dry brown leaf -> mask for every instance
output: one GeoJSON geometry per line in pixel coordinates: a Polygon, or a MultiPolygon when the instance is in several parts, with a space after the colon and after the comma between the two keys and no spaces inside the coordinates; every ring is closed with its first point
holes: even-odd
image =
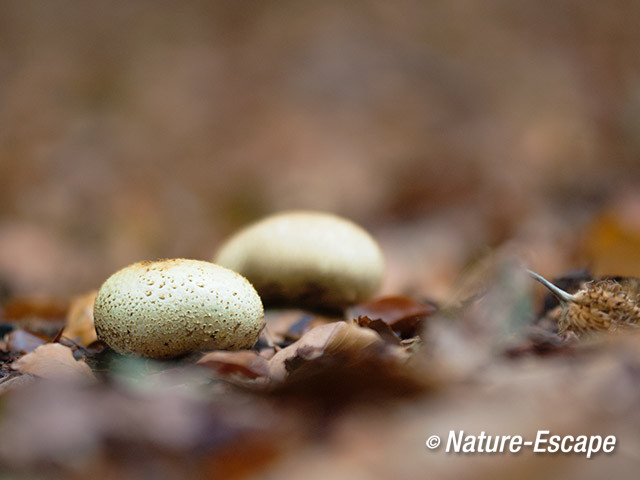
{"type": "Polygon", "coordinates": [[[6,347],[8,351],[15,352],[29,353],[31,352],[41,345],[48,343],[50,340],[43,336],[24,330],[14,330],[6,336],[6,347]]]}
{"type": "Polygon", "coordinates": [[[33,352],[20,358],[12,364],[12,368],[23,373],[29,374],[48,379],[83,380],[87,380],[95,378],[89,366],[83,361],[78,361],[73,357],[73,353],[71,349],[60,344],[52,344],[39,345],[33,352]]]}
{"type": "Polygon", "coordinates": [[[381,338],[375,331],[341,321],[319,326],[306,333],[301,339],[284,349],[276,353],[269,361],[270,378],[280,382],[288,376],[287,363],[298,357],[307,360],[316,358],[325,353],[329,354],[349,350],[362,350],[374,345],[383,343],[381,338]]]}
{"type": "Polygon", "coordinates": [[[65,317],[67,310],[67,306],[58,300],[50,298],[41,298],[36,297],[32,298],[20,298],[11,300],[4,305],[4,317],[12,321],[24,321],[36,319],[38,320],[55,322],[65,317]]]}
{"type": "Polygon", "coordinates": [[[267,377],[269,373],[269,369],[267,360],[255,351],[247,350],[243,351],[215,351],[204,354],[197,364],[210,369],[214,371],[221,376],[234,376],[249,379],[256,379],[260,377],[267,377]]]}
{"type": "Polygon", "coordinates": [[[291,343],[298,340],[307,332],[317,326],[336,321],[342,320],[342,317],[329,317],[316,313],[295,309],[270,309],[265,312],[265,319],[266,329],[272,340],[281,346],[286,346],[291,343]]]}
{"type": "Polygon", "coordinates": [[[360,317],[367,317],[372,320],[380,320],[389,325],[392,330],[404,338],[408,338],[419,334],[425,319],[436,312],[437,308],[433,303],[420,301],[404,296],[389,296],[354,306],[348,312],[348,316],[352,319],[356,319],[360,317]]]}
{"type": "Polygon", "coordinates": [[[98,291],[94,290],[83,295],[75,297],[71,301],[66,321],[66,325],[61,335],[76,341],[86,347],[98,338],[94,327],[93,306],[98,291]]]}
{"type": "Polygon", "coordinates": [[[272,380],[270,393],[284,402],[290,401],[328,412],[335,412],[359,402],[374,404],[390,399],[407,398],[433,389],[435,384],[427,371],[412,364],[406,351],[399,346],[386,343],[374,330],[357,326],[353,323],[337,322],[313,329],[297,342],[276,354],[270,361],[270,371],[272,380]]]}
{"type": "Polygon", "coordinates": [[[0,395],[13,390],[29,385],[34,382],[35,378],[30,375],[17,375],[19,376],[8,377],[4,377],[0,382],[0,395]]]}
{"type": "Polygon", "coordinates": [[[18,328],[40,332],[49,337],[53,337],[63,327],[68,308],[67,303],[54,298],[46,297],[24,297],[22,298],[13,298],[7,301],[2,307],[0,313],[4,322],[18,328]]]}
{"type": "MultiPolygon", "coordinates": [[[[380,319],[372,320],[366,316],[358,316],[356,322],[359,326],[368,328],[378,333],[385,342],[394,345],[401,345],[401,339],[393,331],[389,324],[380,319]]],[[[418,339],[418,336],[413,338],[418,339]]]]}

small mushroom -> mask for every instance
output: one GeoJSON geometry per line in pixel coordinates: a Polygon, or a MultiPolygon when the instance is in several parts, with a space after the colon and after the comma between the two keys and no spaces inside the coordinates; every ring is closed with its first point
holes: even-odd
{"type": "Polygon", "coordinates": [[[254,288],[245,278],[233,271],[209,262],[184,259],[172,259],[151,262],[147,261],[135,263],[113,274],[100,288],[94,304],[94,320],[98,337],[119,353],[159,358],[175,357],[189,352],[216,349],[232,350],[253,347],[264,324],[262,303],[254,288]]]}
{"type": "Polygon", "coordinates": [[[233,236],[224,244],[215,257],[215,262],[239,272],[251,281],[267,306],[283,305],[306,307],[327,310],[341,310],[350,305],[367,300],[375,293],[381,284],[384,268],[384,260],[378,244],[365,230],[348,220],[328,213],[309,211],[292,211],[273,215],[247,227],[233,236]]]}

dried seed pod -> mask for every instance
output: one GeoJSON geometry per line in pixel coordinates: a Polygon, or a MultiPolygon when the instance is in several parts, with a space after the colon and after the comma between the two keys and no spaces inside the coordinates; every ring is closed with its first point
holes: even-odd
{"type": "Polygon", "coordinates": [[[528,270],[530,275],[545,286],[559,301],[563,309],[558,320],[559,334],[567,336],[573,333],[580,336],[596,331],[614,331],[623,327],[640,327],[640,295],[634,283],[625,282],[621,283],[613,280],[606,280],[587,282],[577,293],[571,294],[559,288],[538,274],[528,270]]]}

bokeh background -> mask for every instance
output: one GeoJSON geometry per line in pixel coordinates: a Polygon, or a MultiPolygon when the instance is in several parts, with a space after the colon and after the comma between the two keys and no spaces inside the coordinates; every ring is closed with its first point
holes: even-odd
{"type": "Polygon", "coordinates": [[[171,1],[117,0],[109,2],[20,0],[0,3],[0,279],[13,294],[66,296],[95,288],[114,270],[139,259],[180,256],[209,259],[226,235],[250,221],[273,211],[295,208],[323,209],[345,215],[366,226],[381,241],[390,267],[384,290],[417,292],[443,298],[462,270],[478,257],[497,248],[511,248],[546,275],[584,266],[619,274],[640,274],[638,255],[640,160],[640,2],[629,1],[564,0],[560,1],[497,0],[436,2],[412,1],[171,1]]]}

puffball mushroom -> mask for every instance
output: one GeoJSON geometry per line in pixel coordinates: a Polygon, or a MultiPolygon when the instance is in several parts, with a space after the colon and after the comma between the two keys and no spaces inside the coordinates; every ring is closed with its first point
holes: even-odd
{"type": "Polygon", "coordinates": [[[189,352],[214,349],[237,349],[250,348],[255,344],[264,325],[264,317],[261,299],[251,284],[236,272],[209,262],[185,259],[170,259],[166,260],[138,262],[121,269],[104,282],[97,295],[94,306],[94,320],[98,337],[119,353],[159,358],[175,357],[189,352]]]}
{"type": "Polygon", "coordinates": [[[215,262],[232,269],[243,275],[253,284],[265,303],[269,305],[284,305],[336,310],[369,299],[381,285],[384,269],[384,260],[378,244],[365,230],[348,220],[332,214],[312,211],[291,211],[273,215],[247,227],[230,238],[221,248],[215,258],[215,262]]]}

